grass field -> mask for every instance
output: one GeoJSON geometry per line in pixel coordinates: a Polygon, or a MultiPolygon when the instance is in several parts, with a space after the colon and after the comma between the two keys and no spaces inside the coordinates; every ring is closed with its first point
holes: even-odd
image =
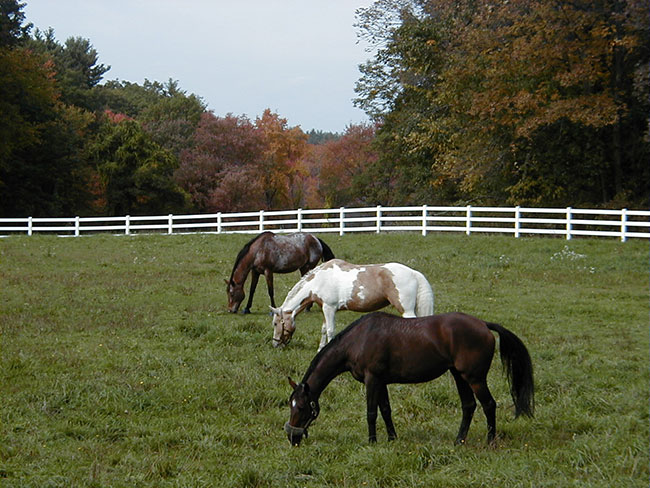
{"type": "MultiPolygon", "coordinates": [[[[294,339],[285,350],[272,349],[267,290],[261,281],[251,316],[227,314],[224,278],[228,278],[236,253],[251,236],[234,235],[49,237],[45,236],[0,238],[0,421],[0,487],[160,487],[229,486],[254,487],[315,486],[350,487],[434,486],[465,487],[647,487],[649,483],[649,340],[648,243],[639,241],[579,240],[452,235],[375,234],[369,235],[321,236],[339,257],[358,263],[399,261],[423,272],[434,287],[437,312],[460,310],[503,325],[517,334],[529,348],[536,371],[536,418],[515,420],[505,378],[496,357],[488,380],[497,402],[497,447],[487,446],[484,413],[478,408],[465,447],[453,444],[461,416],[457,393],[449,375],[423,385],[389,386],[398,440],[388,443],[383,422],[378,422],[379,443],[368,445],[363,386],[346,374],[334,380],[321,397],[321,414],[300,448],[290,448],[282,428],[289,415],[287,374],[300,380],[318,346],[322,316],[317,308],[298,316],[294,339]]],[[[276,297],[279,304],[300,275],[276,275],[276,297]]],[[[337,313],[337,332],[359,315],[350,312],[337,313]]]]}

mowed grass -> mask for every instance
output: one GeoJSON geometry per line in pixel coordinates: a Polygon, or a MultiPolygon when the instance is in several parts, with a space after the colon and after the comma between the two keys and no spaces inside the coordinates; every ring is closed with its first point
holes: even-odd
{"type": "MultiPolygon", "coordinates": [[[[44,236],[0,238],[0,415],[0,487],[276,486],[389,487],[406,486],[647,487],[649,426],[648,243],[640,241],[532,238],[478,235],[321,235],[339,257],[358,263],[398,261],[424,272],[435,289],[437,312],[460,310],[506,326],[526,343],[534,361],[536,385],[536,417],[516,419],[498,357],[494,361],[488,382],[497,401],[497,447],[487,446],[484,413],[478,408],[465,446],[453,445],[461,416],[459,400],[450,374],[423,385],[393,385],[389,387],[398,440],[388,443],[382,420],[378,422],[379,443],[367,444],[364,388],[347,374],[336,378],[321,396],[321,414],[300,448],[290,448],[282,428],[288,417],[289,375],[299,381],[316,351],[323,317],[317,307],[298,316],[294,339],[286,349],[273,349],[266,286],[261,279],[251,316],[227,314],[224,278],[229,276],[236,253],[251,236],[233,235],[52,237],[44,236]]],[[[276,275],[276,299],[279,305],[300,275],[276,275]]],[[[349,312],[337,313],[337,331],[360,315],[349,312]]]]}

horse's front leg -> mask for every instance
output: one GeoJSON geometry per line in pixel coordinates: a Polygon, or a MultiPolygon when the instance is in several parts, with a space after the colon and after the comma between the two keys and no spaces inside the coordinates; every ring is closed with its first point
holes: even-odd
{"type": "Polygon", "coordinates": [[[320,351],[327,343],[327,333],[326,324],[327,323],[323,322],[321,330],[321,339],[319,345],[318,351],[320,351]]]}
{"type": "Polygon", "coordinates": [[[377,408],[379,407],[387,429],[389,440],[393,440],[397,437],[392,420],[391,410],[388,395],[387,385],[383,382],[370,375],[365,377],[367,408],[368,438],[370,443],[374,443],[377,441],[376,432],[377,408]]]}
{"type": "Polygon", "coordinates": [[[322,332],[321,341],[319,346],[319,350],[323,348],[335,335],[335,314],[337,310],[336,307],[323,303],[322,307],[322,311],[324,316],[324,321],[322,327],[322,332]]]}
{"type": "Polygon", "coordinates": [[[368,431],[368,439],[370,443],[377,443],[376,433],[377,408],[378,406],[376,385],[371,381],[366,380],[367,417],[368,431]]]}
{"type": "Polygon", "coordinates": [[[264,273],[267,285],[267,288],[271,303],[271,306],[275,308],[276,306],[274,299],[274,297],[273,272],[268,269],[266,269],[264,273]]]}
{"type": "Polygon", "coordinates": [[[251,276],[251,283],[249,296],[246,307],[244,308],[243,313],[246,314],[250,313],[250,309],[252,305],[253,298],[260,274],[255,270],[253,268],[251,276]]]}
{"type": "Polygon", "coordinates": [[[397,436],[394,425],[392,419],[392,414],[390,405],[388,392],[387,385],[382,383],[378,388],[378,403],[380,411],[386,427],[389,441],[394,440],[398,437],[397,436]]]}

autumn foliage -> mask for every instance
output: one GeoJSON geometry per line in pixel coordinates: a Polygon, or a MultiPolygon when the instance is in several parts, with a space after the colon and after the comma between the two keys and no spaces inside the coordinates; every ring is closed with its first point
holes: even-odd
{"type": "Polygon", "coordinates": [[[357,12],[357,32],[372,46],[372,57],[360,69],[355,103],[370,115],[372,123],[348,126],[342,134],[307,132],[268,109],[253,119],[238,114],[216,115],[199,96],[184,92],[176,81],[135,83],[102,79],[111,68],[99,63],[98,54],[88,40],[77,37],[58,43],[53,30],[32,32],[17,0],[0,1],[0,209],[0,215],[9,217],[103,214],[150,214],[246,211],[264,209],[382,205],[440,204],[647,207],[650,182],[649,147],[650,79],[650,13],[644,0],[518,0],[477,2],[470,0],[379,0],[357,12]]]}
{"type": "Polygon", "coordinates": [[[381,154],[390,154],[397,165],[419,166],[430,175],[419,185],[425,198],[467,202],[557,205],[647,204],[648,181],[648,77],[650,17],[647,3],[638,0],[612,1],[509,0],[505,2],[380,0],[360,14],[360,30],[379,47],[375,58],[362,67],[357,103],[383,123],[378,135],[381,154]]]}

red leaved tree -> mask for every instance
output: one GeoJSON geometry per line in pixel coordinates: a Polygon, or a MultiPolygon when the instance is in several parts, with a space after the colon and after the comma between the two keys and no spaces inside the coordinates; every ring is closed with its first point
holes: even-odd
{"type": "MultiPolygon", "coordinates": [[[[233,182],[240,178],[250,179],[263,156],[264,142],[258,130],[246,117],[229,114],[225,117],[217,117],[211,112],[206,112],[202,116],[193,138],[193,147],[181,153],[181,164],[175,174],[176,181],[190,194],[193,206],[199,211],[229,211],[242,209],[238,201],[239,183],[233,187],[233,182]],[[229,187],[235,193],[229,198],[229,187]]],[[[251,207],[264,202],[263,198],[251,189],[248,201],[251,207]]]]}

